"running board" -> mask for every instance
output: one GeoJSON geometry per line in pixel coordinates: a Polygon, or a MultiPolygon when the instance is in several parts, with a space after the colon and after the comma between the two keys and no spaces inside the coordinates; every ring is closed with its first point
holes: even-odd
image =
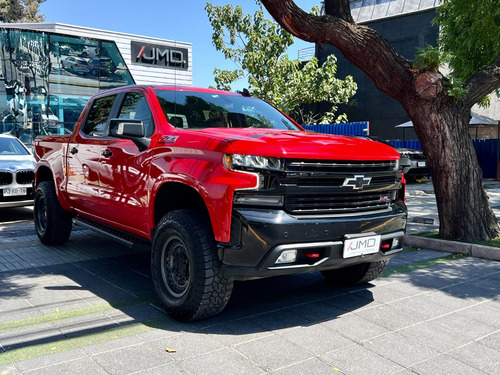
{"type": "Polygon", "coordinates": [[[84,217],[78,216],[73,219],[73,224],[81,226],[90,229],[98,233],[103,234],[121,243],[131,247],[135,244],[149,244],[149,242],[145,239],[106,225],[84,217]]]}

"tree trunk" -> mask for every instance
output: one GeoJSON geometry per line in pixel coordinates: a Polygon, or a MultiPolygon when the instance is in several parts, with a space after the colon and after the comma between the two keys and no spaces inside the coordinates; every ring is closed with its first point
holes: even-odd
{"type": "Polygon", "coordinates": [[[487,194],[483,186],[482,174],[473,145],[468,132],[468,126],[470,115],[470,109],[462,108],[458,105],[437,109],[430,105],[425,106],[420,103],[417,111],[415,106],[406,109],[413,121],[431,170],[438,210],[440,225],[440,237],[450,239],[475,240],[487,240],[498,237],[500,233],[498,223],[489,203],[487,194]]]}

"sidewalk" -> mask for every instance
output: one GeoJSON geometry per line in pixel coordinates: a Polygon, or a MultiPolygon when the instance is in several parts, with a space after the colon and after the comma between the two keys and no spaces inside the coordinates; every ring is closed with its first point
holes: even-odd
{"type": "MultiPolygon", "coordinates": [[[[451,241],[447,241],[415,236],[415,234],[429,232],[437,232],[439,229],[439,221],[434,191],[431,181],[422,183],[412,183],[407,185],[407,204],[409,211],[409,218],[408,222],[407,235],[405,239],[405,245],[408,246],[465,254],[486,259],[500,260],[500,249],[496,248],[472,244],[459,243],[451,241]]],[[[500,220],[500,182],[492,179],[488,179],[484,181],[484,186],[489,197],[492,208],[498,219],[500,220]]]]}
{"type": "Polygon", "coordinates": [[[68,244],[58,247],[47,247],[40,244],[35,235],[29,209],[24,209],[11,224],[0,214],[0,264],[10,265],[0,270],[0,374],[309,374],[500,374],[500,262],[428,250],[403,253],[393,259],[386,275],[367,285],[355,287],[333,287],[316,273],[237,283],[231,301],[223,313],[211,319],[188,324],[178,323],[164,314],[154,293],[150,278],[148,249],[139,247],[131,249],[85,229],[75,229],[68,244]]]}

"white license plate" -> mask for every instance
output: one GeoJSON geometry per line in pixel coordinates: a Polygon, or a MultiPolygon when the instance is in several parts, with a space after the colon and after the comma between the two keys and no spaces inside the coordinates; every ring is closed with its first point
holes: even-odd
{"type": "Polygon", "coordinates": [[[3,189],[3,195],[4,197],[11,196],[22,196],[27,194],[27,190],[25,187],[22,187],[18,188],[7,188],[3,189]]]}
{"type": "Polygon", "coordinates": [[[425,167],[426,166],[426,162],[417,162],[417,166],[420,167],[425,167]]]}
{"type": "Polygon", "coordinates": [[[344,242],[343,257],[348,258],[377,253],[380,248],[381,235],[373,235],[375,236],[356,237],[358,238],[346,239],[344,242]]]}

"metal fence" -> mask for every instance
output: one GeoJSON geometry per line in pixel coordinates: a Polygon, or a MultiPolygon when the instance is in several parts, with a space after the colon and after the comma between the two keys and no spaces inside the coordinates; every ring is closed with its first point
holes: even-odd
{"type": "Polygon", "coordinates": [[[313,131],[320,133],[339,135],[369,135],[369,122],[352,122],[350,123],[327,124],[309,125],[302,125],[306,130],[313,131]]]}
{"type": "MultiPolygon", "coordinates": [[[[498,173],[500,161],[499,139],[474,139],[473,143],[484,178],[499,178],[498,173]]],[[[307,130],[321,133],[339,135],[365,135],[369,134],[369,122],[356,122],[352,123],[329,124],[311,125],[302,126],[307,130]]],[[[396,148],[423,149],[419,141],[390,141],[389,143],[396,148]]]]}

